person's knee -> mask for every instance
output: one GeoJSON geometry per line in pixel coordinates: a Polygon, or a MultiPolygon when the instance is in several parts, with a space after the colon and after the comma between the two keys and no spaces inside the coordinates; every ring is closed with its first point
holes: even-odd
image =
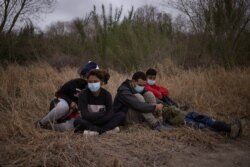
{"type": "Polygon", "coordinates": [[[151,91],[147,91],[142,95],[145,97],[155,97],[153,93],[151,91]]]}
{"type": "Polygon", "coordinates": [[[68,103],[64,101],[60,101],[56,106],[57,110],[60,110],[62,112],[68,112],[69,111],[69,107],[68,103]]]}
{"type": "Polygon", "coordinates": [[[145,100],[143,96],[141,94],[137,93],[138,94],[134,94],[139,101],[141,102],[145,102],[145,100]]]}
{"type": "Polygon", "coordinates": [[[154,94],[150,91],[148,91],[144,93],[143,96],[146,100],[146,98],[154,99],[155,99],[155,98],[154,94]]]}

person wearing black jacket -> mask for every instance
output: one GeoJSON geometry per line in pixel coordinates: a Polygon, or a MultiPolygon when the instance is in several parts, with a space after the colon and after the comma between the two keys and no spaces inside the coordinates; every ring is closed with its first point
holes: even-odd
{"type": "Polygon", "coordinates": [[[85,134],[91,132],[96,132],[97,134],[101,134],[105,132],[113,129],[118,128],[118,126],[122,125],[125,119],[125,113],[121,112],[114,113],[112,107],[112,97],[110,93],[106,90],[100,87],[104,81],[102,72],[98,70],[93,70],[88,73],[87,77],[88,87],[86,90],[81,92],[79,96],[78,108],[82,117],[74,120],[75,132],[82,132],[85,134]]]}
{"type": "Polygon", "coordinates": [[[43,128],[47,128],[50,122],[51,124],[52,122],[52,128],[57,131],[73,130],[73,123],[75,119],[75,118],[80,117],[80,115],[77,109],[78,99],[79,94],[81,90],[83,90],[87,87],[86,74],[90,71],[94,69],[98,68],[97,64],[93,62],[88,62],[85,66],[81,71],[80,76],[80,78],[74,79],[67,82],[55,93],[56,98],[52,101],[50,105],[50,109],[49,113],[44,116],[39,122],[38,120],[37,126],[43,128]]]}
{"type": "Polygon", "coordinates": [[[144,87],[145,87],[146,81],[146,76],[144,72],[137,72],[133,74],[132,80],[128,80],[124,81],[118,89],[117,94],[114,101],[114,111],[117,112],[123,111],[122,112],[126,113],[126,121],[127,123],[138,122],[141,118],[146,120],[150,125],[153,129],[160,131],[169,129],[169,127],[164,126],[162,123],[162,118],[161,113],[163,108],[163,104],[157,104],[156,99],[152,92],[147,91],[144,87]]]}

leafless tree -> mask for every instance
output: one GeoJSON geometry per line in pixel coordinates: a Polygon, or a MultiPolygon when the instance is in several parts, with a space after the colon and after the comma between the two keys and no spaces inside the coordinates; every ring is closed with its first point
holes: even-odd
{"type": "Polygon", "coordinates": [[[209,32],[211,35],[216,36],[221,35],[225,36],[230,35],[234,36],[235,40],[237,40],[238,36],[242,33],[250,22],[250,0],[170,0],[168,4],[185,14],[188,18],[192,26],[194,32],[209,32]]]}
{"type": "Polygon", "coordinates": [[[212,55],[216,56],[220,55],[229,64],[233,64],[237,54],[235,54],[238,43],[240,38],[249,25],[250,21],[250,0],[171,0],[169,1],[165,1],[165,3],[173,7],[183,13],[187,17],[192,28],[190,32],[192,32],[195,34],[201,34],[201,53],[198,55],[202,55],[203,48],[207,46],[212,48],[212,55]]]}
{"type": "Polygon", "coordinates": [[[0,34],[4,32],[8,34],[11,32],[18,22],[22,22],[33,17],[38,17],[43,13],[47,13],[53,11],[54,5],[55,7],[56,0],[0,0],[0,34]]]}

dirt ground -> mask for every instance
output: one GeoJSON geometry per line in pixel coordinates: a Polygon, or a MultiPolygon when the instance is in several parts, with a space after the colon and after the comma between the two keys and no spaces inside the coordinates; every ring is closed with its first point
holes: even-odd
{"type": "Polygon", "coordinates": [[[250,153],[249,126],[245,129],[246,134],[235,140],[231,139],[224,134],[219,134],[208,131],[199,130],[186,127],[176,128],[166,132],[162,132],[154,131],[142,125],[133,125],[122,129],[121,133],[115,134],[105,134],[98,136],[85,136],[81,134],[75,134],[71,132],[59,133],[40,129],[33,138],[27,138],[17,133],[15,137],[18,143],[11,139],[7,142],[1,142],[0,157],[0,166],[82,166],[105,167],[143,167],[145,166],[152,167],[156,166],[181,167],[218,166],[223,167],[248,167],[250,163],[250,153]]]}
{"type": "MultiPolygon", "coordinates": [[[[99,153],[97,153],[100,157],[104,156],[103,161],[102,158],[97,166],[102,166],[106,161],[108,167],[112,164],[115,166],[124,166],[129,167],[148,166],[189,167],[212,166],[229,167],[233,166],[248,167],[250,164],[250,142],[246,136],[233,140],[228,138],[224,135],[220,135],[213,133],[194,130],[189,128],[180,128],[182,129],[172,130],[169,132],[161,132],[143,131],[133,132],[129,136],[122,135],[122,138],[116,135],[109,136],[109,135],[101,137],[105,143],[99,153]],[[110,144],[109,137],[116,137],[110,144]],[[204,135],[208,138],[203,139],[204,135]],[[140,139],[137,137],[140,136],[140,139]],[[108,157],[109,161],[106,157],[108,157]]],[[[95,148],[92,149],[98,150],[101,147],[95,148]]]]}

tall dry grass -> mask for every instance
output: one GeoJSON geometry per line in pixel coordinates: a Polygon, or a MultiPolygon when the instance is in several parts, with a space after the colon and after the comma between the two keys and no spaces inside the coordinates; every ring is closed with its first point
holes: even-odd
{"type": "MultiPolygon", "coordinates": [[[[70,132],[61,133],[37,129],[34,126],[34,122],[47,113],[49,102],[60,85],[69,80],[77,77],[77,69],[65,67],[59,71],[44,63],[38,63],[27,66],[23,66],[12,64],[0,69],[0,115],[1,119],[0,124],[0,166],[139,166],[151,166],[155,161],[155,157],[159,156],[161,152],[168,157],[172,151],[180,149],[178,143],[189,143],[209,146],[222,137],[218,135],[214,135],[186,128],[177,129],[168,133],[162,133],[154,132],[142,126],[134,126],[125,128],[120,134],[114,135],[103,135],[89,138],[81,135],[70,132]]],[[[170,61],[166,61],[163,65],[155,65],[159,72],[158,83],[167,87],[170,91],[172,98],[182,104],[189,104],[193,110],[199,111],[224,120],[229,121],[237,117],[241,117],[246,116],[249,120],[250,108],[250,69],[236,69],[227,71],[219,67],[210,68],[205,70],[194,70],[184,71],[174,66],[170,61]]],[[[106,87],[114,96],[120,83],[131,76],[130,74],[123,74],[110,70],[111,75],[111,79],[106,87]]],[[[159,159],[157,165],[163,165],[167,163],[165,158],[159,159]]],[[[250,139],[249,130],[248,128],[244,138],[250,139]]],[[[223,140],[228,138],[222,136],[223,140]]]]}

